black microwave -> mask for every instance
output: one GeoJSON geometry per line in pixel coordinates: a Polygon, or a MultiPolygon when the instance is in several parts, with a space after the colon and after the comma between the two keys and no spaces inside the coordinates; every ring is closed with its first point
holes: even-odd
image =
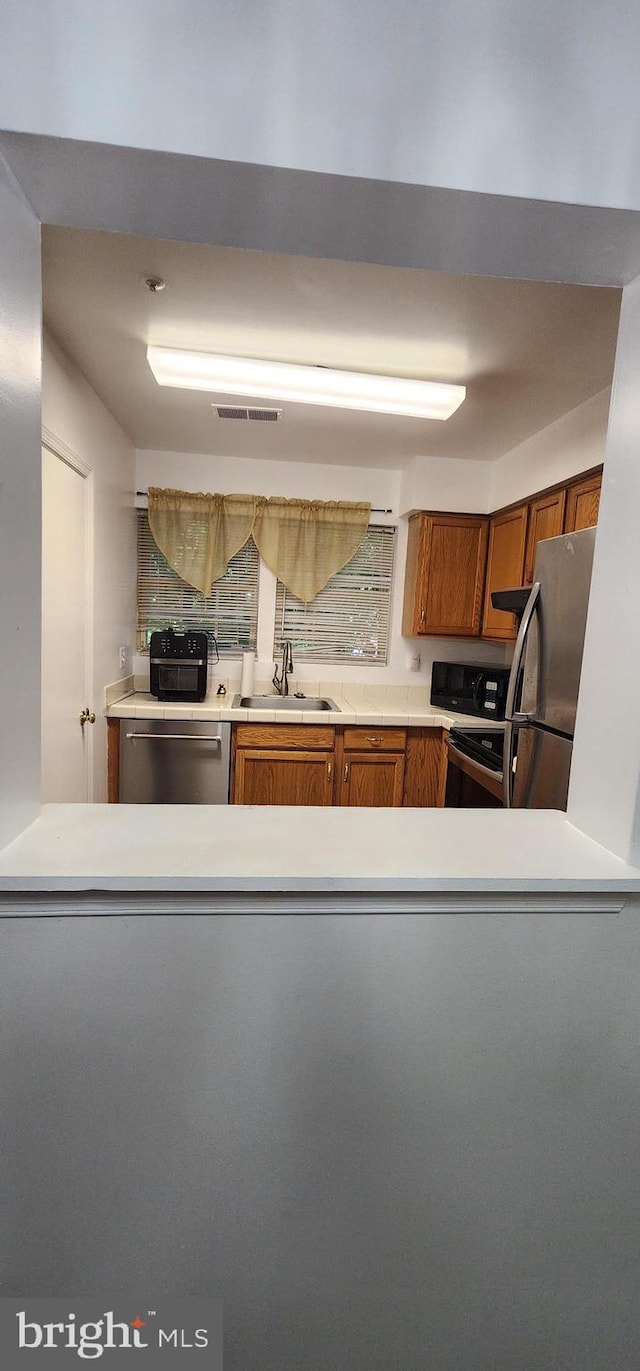
{"type": "Polygon", "coordinates": [[[433,662],[430,700],[433,705],[460,713],[489,719],[504,720],[509,674],[509,669],[502,666],[448,662],[433,662]]]}
{"type": "Polygon", "coordinates": [[[202,631],[191,631],[179,632],[169,627],[164,630],[153,632],[150,639],[150,693],[157,697],[159,701],[202,702],[206,695],[209,642],[207,633],[202,631]]]}

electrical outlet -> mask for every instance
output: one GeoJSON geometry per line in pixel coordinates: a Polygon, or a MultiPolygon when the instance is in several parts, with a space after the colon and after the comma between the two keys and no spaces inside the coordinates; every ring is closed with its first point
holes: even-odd
{"type": "Polygon", "coordinates": [[[416,672],[420,670],[421,662],[420,652],[418,652],[408,654],[407,659],[407,668],[411,671],[416,672]]]}
{"type": "Polygon", "coordinates": [[[127,650],[126,646],[120,646],[119,651],[119,668],[123,671],[126,667],[127,657],[127,650]]]}

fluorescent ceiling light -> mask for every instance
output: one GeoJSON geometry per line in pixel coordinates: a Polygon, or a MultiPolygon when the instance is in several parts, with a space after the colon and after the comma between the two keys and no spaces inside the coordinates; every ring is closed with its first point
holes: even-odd
{"type": "Polygon", "coordinates": [[[423,418],[444,420],[450,417],[465,399],[465,386],[335,370],[328,368],[225,356],[148,346],[147,359],[158,385],[269,399],[423,418]]]}

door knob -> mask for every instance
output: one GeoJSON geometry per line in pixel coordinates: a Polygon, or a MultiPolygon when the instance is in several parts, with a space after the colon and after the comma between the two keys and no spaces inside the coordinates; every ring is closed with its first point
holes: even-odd
{"type": "Polygon", "coordinates": [[[84,727],[86,723],[94,724],[96,720],[96,716],[95,713],[90,711],[88,707],[86,707],[79,715],[79,721],[82,727],[84,727]]]}

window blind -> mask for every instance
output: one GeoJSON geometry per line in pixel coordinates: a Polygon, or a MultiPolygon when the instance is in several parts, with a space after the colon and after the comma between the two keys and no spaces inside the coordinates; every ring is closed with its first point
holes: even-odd
{"type": "Polygon", "coordinates": [[[277,586],[274,655],[279,654],[283,640],[291,640],[294,658],[327,662],[351,661],[384,666],[388,660],[395,535],[395,527],[370,526],[361,546],[347,566],[334,576],[312,602],[307,604],[299,600],[279,582],[277,586]]]}
{"type": "Polygon", "coordinates": [[[193,629],[204,630],[215,637],[220,655],[235,656],[246,650],[255,649],[257,640],[258,574],[259,561],[257,549],[251,538],[231,560],[226,574],[213,584],[211,594],[206,597],[183,581],[169,565],[157,546],[150,532],[146,510],[138,510],[138,572],[137,589],[139,650],[148,649],[151,632],[170,625],[178,630],[193,629]]]}

